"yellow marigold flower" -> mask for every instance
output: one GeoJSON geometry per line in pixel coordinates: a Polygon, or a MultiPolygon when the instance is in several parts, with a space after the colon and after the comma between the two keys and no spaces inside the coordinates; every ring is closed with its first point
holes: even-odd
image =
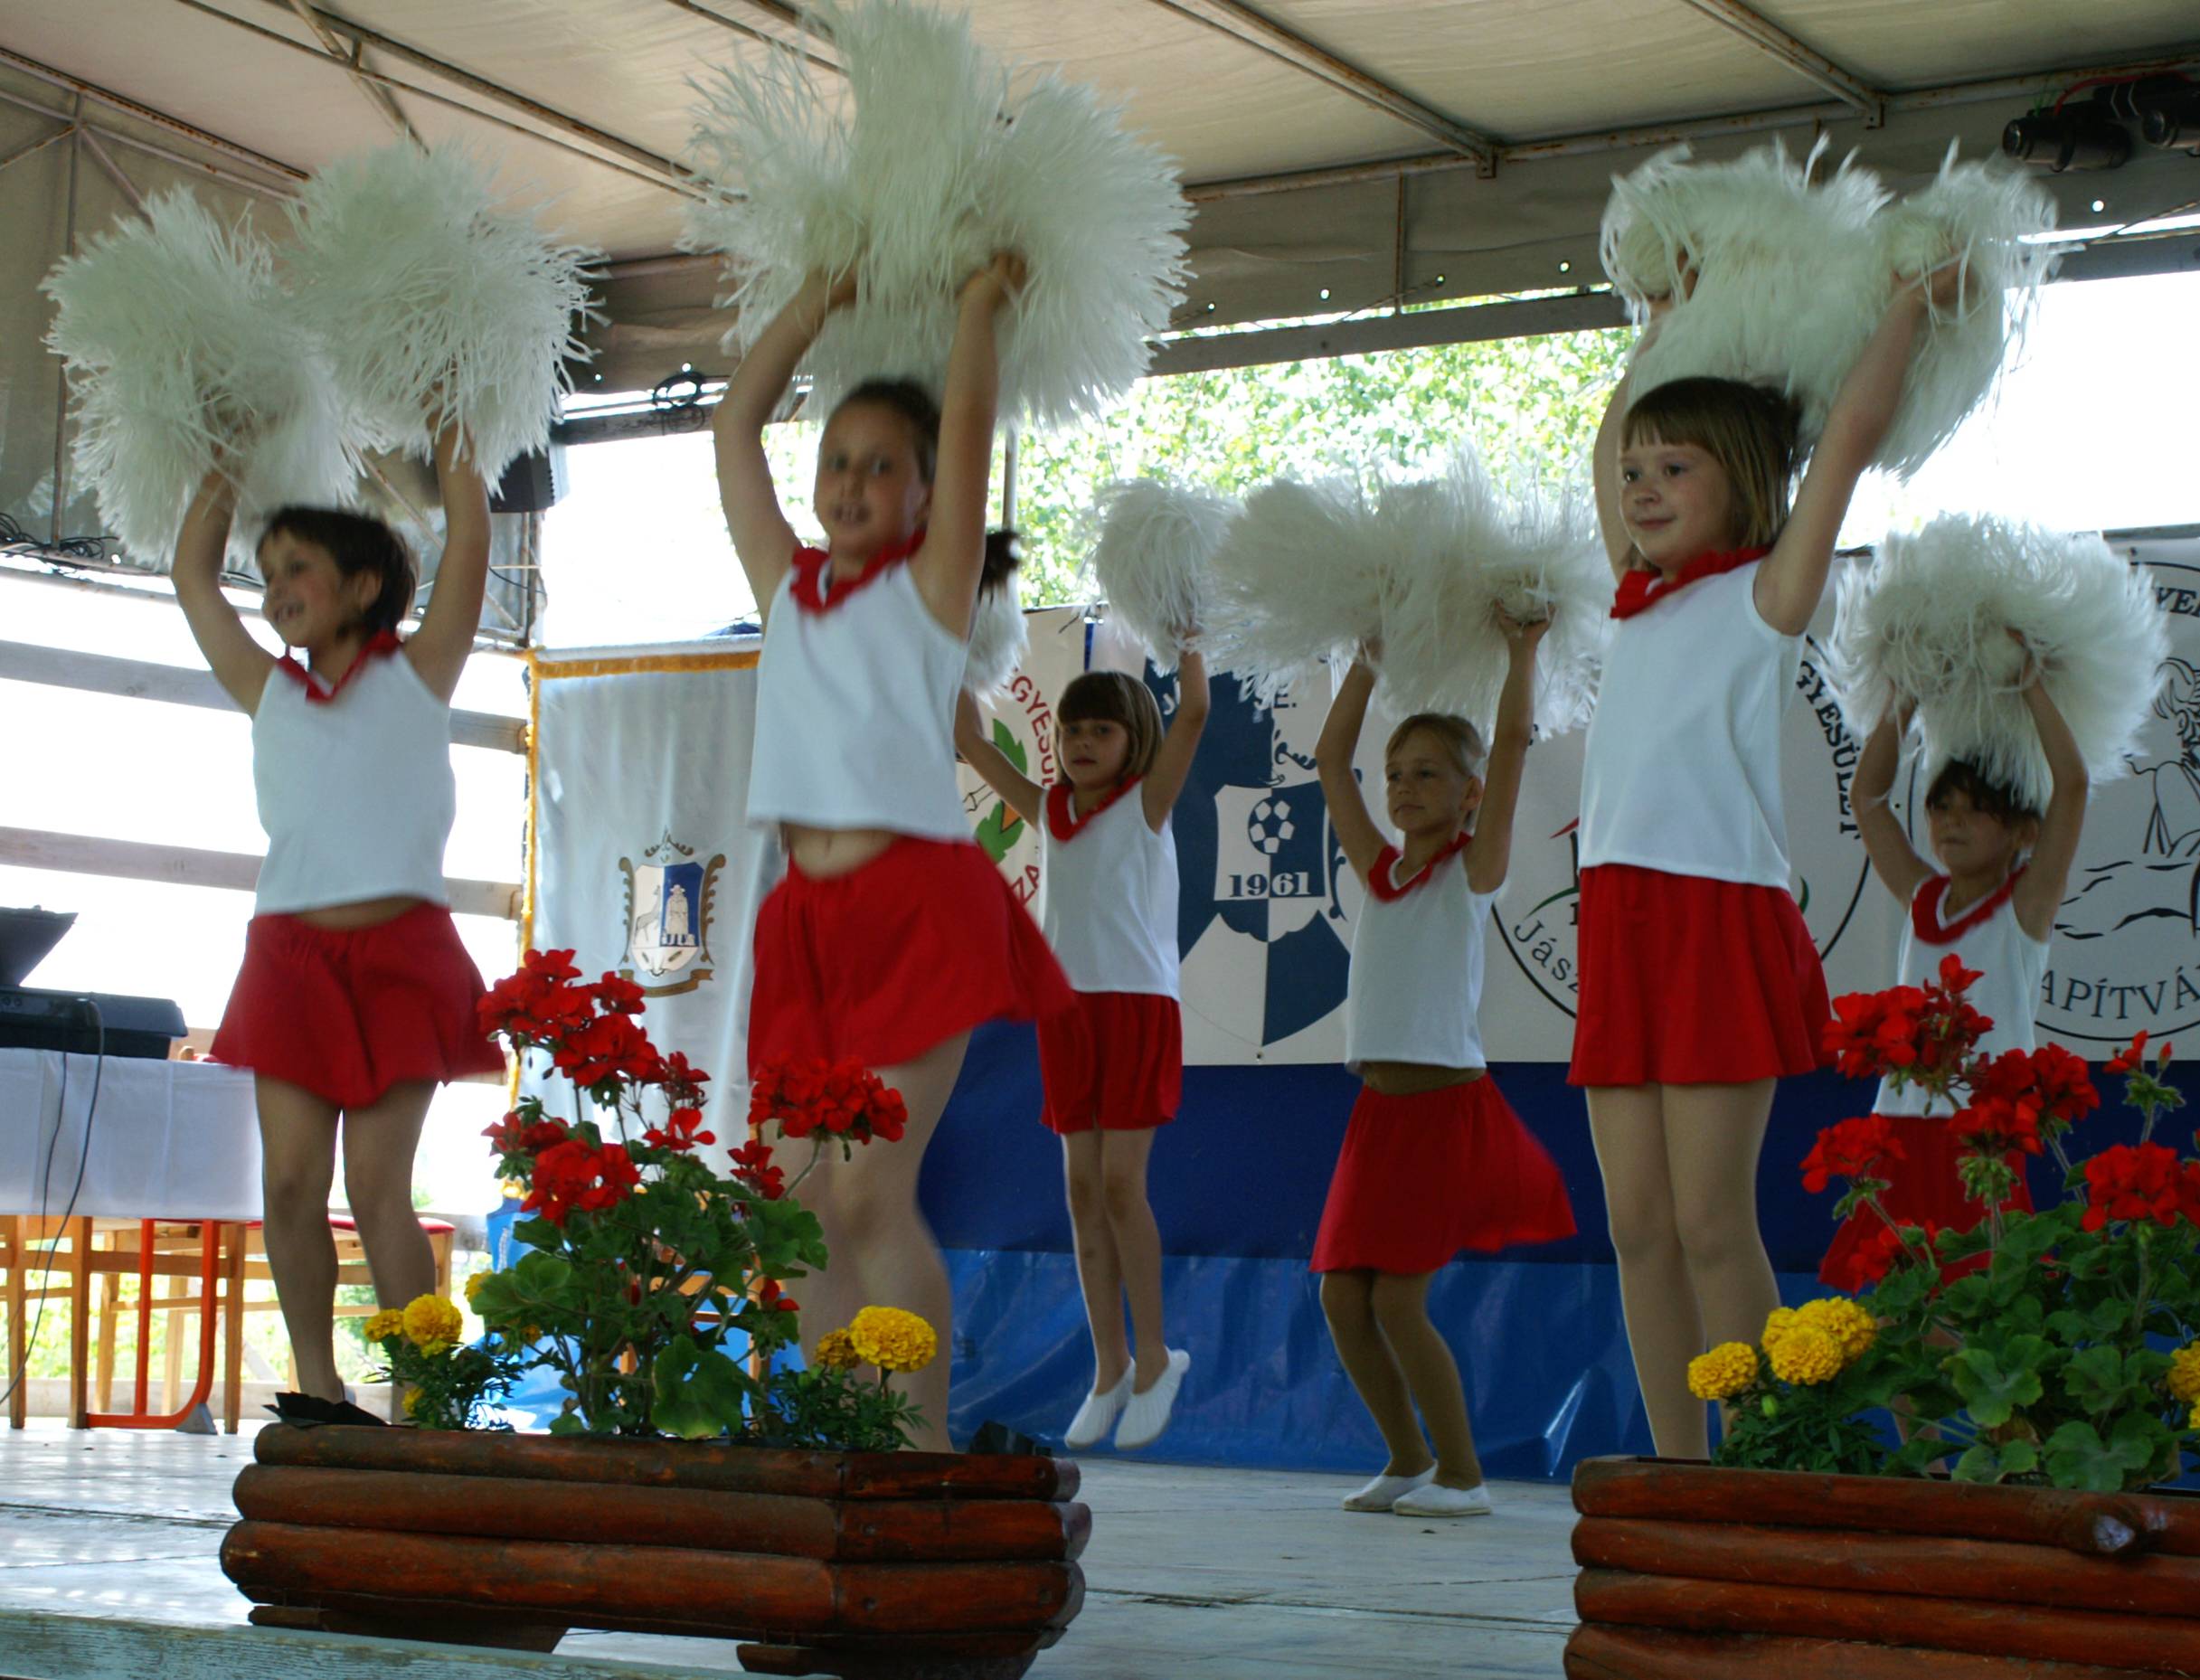
{"type": "Polygon", "coordinates": [[[1687,1368],[1688,1389],[1698,1400],[1723,1401],[1742,1392],[1756,1381],[1759,1373],[1759,1359],[1755,1349],[1744,1342],[1727,1342],[1692,1360],[1687,1368]]]}
{"type": "Polygon", "coordinates": [[[1797,1316],[1795,1309],[1783,1307],[1774,1310],[1768,1317],[1761,1340],[1766,1354],[1770,1356],[1780,1339],[1796,1325],[1797,1316]]]}
{"type": "Polygon", "coordinates": [[[479,1290],[491,1274],[486,1270],[478,1270],[468,1276],[464,1286],[464,1296],[468,1307],[475,1305],[479,1290]]]}
{"type": "Polygon", "coordinates": [[[2187,1402],[2200,1402],[2200,1341],[2181,1347],[2173,1354],[2167,1380],[2170,1393],[2177,1400],[2187,1402]]]}
{"type": "Polygon", "coordinates": [[[1821,1329],[1799,1325],[1788,1328],[1770,1350],[1770,1361],[1775,1375],[1786,1382],[1799,1385],[1818,1385],[1832,1381],[1842,1370],[1844,1362],[1841,1348],[1832,1336],[1821,1329]]]}
{"type": "Polygon", "coordinates": [[[410,1386],[405,1391],[402,1401],[403,1411],[407,1416],[414,1415],[423,1396],[423,1390],[417,1386],[410,1386]]]}
{"type": "Polygon", "coordinates": [[[388,1338],[401,1335],[404,1332],[404,1314],[397,1309],[383,1309],[368,1317],[363,1328],[364,1339],[372,1344],[377,1344],[388,1338]]]}
{"type": "Polygon", "coordinates": [[[897,1307],[872,1306],[859,1311],[846,1329],[852,1346],[861,1359],[888,1372],[913,1372],[929,1364],[938,1352],[937,1336],[931,1326],[920,1316],[897,1307]]]}
{"type": "Polygon", "coordinates": [[[430,1347],[431,1344],[449,1345],[457,1341],[462,1332],[463,1319],[458,1308],[447,1298],[433,1295],[421,1295],[403,1308],[402,1324],[405,1336],[424,1352],[441,1351],[430,1347]]]}
{"type": "Polygon", "coordinates": [[[820,1368],[840,1370],[850,1369],[862,1362],[862,1356],[855,1351],[849,1329],[843,1328],[828,1332],[820,1337],[817,1348],[816,1362],[820,1368]]]}
{"type": "Polygon", "coordinates": [[[1818,1329],[1827,1335],[1839,1348],[1845,1364],[1853,1363],[1869,1351],[1875,1341],[1878,1328],[1875,1319],[1855,1301],[1846,1298],[1829,1298],[1812,1301],[1795,1310],[1795,1326],[1818,1329]]]}

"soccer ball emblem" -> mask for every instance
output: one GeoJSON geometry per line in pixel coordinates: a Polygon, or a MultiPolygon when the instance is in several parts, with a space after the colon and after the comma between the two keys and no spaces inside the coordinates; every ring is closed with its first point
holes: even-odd
{"type": "Polygon", "coordinates": [[[1274,856],[1296,832],[1296,825],[1290,818],[1290,801],[1280,798],[1261,799],[1251,808],[1248,821],[1248,834],[1252,845],[1265,855],[1274,856]]]}

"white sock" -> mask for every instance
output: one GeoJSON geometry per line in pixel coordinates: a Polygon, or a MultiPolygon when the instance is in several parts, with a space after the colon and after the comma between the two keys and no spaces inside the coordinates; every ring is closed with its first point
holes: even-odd
{"type": "Polygon", "coordinates": [[[1431,1482],[1396,1499],[1392,1507],[1393,1513],[1404,1516],[1454,1518],[1492,1514],[1493,1505],[1486,1483],[1468,1489],[1458,1489],[1431,1482]]]}
{"type": "Polygon", "coordinates": [[[1130,1397],[1135,1379],[1135,1367],[1128,1368],[1117,1384],[1104,1392],[1095,1389],[1084,1399],[1063,1437],[1065,1447],[1077,1451],[1091,1447],[1106,1437],[1130,1397]]]}
{"type": "Polygon", "coordinates": [[[1134,1450],[1148,1445],[1164,1432],[1170,1420],[1173,1406],[1191,1361],[1188,1352],[1180,1349],[1170,1349],[1164,1373],[1148,1391],[1130,1393],[1113,1442],[1118,1450],[1134,1450]]]}
{"type": "Polygon", "coordinates": [[[1376,1513],[1391,1511],[1401,1497],[1429,1484],[1434,1479],[1435,1468],[1433,1465],[1413,1476],[1380,1474],[1354,1493],[1344,1497],[1340,1504],[1348,1511],[1376,1513]]]}

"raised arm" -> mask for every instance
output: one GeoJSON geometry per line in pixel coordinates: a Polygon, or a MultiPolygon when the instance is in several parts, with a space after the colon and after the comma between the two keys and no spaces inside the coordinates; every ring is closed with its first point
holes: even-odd
{"type": "Polygon", "coordinates": [[[1188,778],[1212,705],[1204,656],[1193,647],[1185,647],[1179,654],[1176,709],[1140,788],[1145,817],[1149,826],[1157,833],[1168,817],[1188,778]]]}
{"type": "Polygon", "coordinates": [[[958,695],[954,742],[960,756],[1022,819],[1036,827],[1043,820],[1045,790],[1023,772],[988,739],[981,714],[971,694],[965,689],[958,695]]]}
{"type": "Polygon", "coordinates": [[[2034,667],[2024,693],[2050,767],[2052,784],[2050,798],[2027,867],[2011,898],[2019,926],[2035,939],[2048,940],[2078,851],[2090,793],[2090,775],[2072,731],[2034,667]]]}
{"type": "Polygon", "coordinates": [[[937,465],[925,542],[910,564],[920,591],[934,617],[958,637],[968,637],[982,571],[999,380],[996,334],[997,316],[1023,284],[1026,270],[1021,257],[1003,251],[964,283],[943,395],[937,465]]]}
{"type": "Polygon", "coordinates": [[[481,616],[490,555],[490,518],[487,489],[462,430],[446,422],[438,428],[432,449],[446,522],[445,541],[420,627],[406,644],[406,654],[427,688],[448,702],[472,649],[481,616]]]}
{"type": "Polygon", "coordinates": [[[780,506],[763,445],[763,429],[774,415],[797,369],[832,311],[855,297],[855,279],[853,272],[836,280],[814,273],[756,341],[736,368],[712,419],[721,504],[738,558],[754,594],[760,623],[792,559],[798,540],[780,506]]]}
{"type": "Polygon", "coordinates": [[[1474,839],[1467,854],[1468,884],[1476,894],[1496,893],[1506,878],[1514,818],[1533,731],[1534,668],[1537,647],[1549,627],[1550,619],[1525,625],[1503,618],[1509,662],[1495,719],[1484,780],[1484,790],[1474,825],[1474,839]]]}
{"type": "Polygon", "coordinates": [[[219,683],[247,715],[254,713],[275,659],[250,635],[236,609],[221,591],[220,576],[234,512],[236,490],[219,466],[204,477],[184,517],[172,568],[172,586],[195,641],[219,683]]]}
{"type": "Polygon", "coordinates": [[[1873,871],[1900,904],[1907,908],[1922,882],[1935,872],[1928,861],[1918,853],[1887,802],[1900,767],[1901,750],[1913,707],[1907,700],[1898,700],[1877,722],[1865,742],[1851,785],[1851,807],[1873,871]]]}
{"type": "Polygon", "coordinates": [[[1386,842],[1369,811],[1352,765],[1374,682],[1374,673],[1364,658],[1355,660],[1338,688],[1315,749],[1316,762],[1332,827],[1350,865],[1364,882],[1371,878],[1374,864],[1386,842]]]}
{"type": "Polygon", "coordinates": [[[1857,481],[1870,464],[1892,423],[1931,304],[1952,305],[1963,281],[1953,264],[1898,286],[1875,331],[1837,392],[1788,521],[1754,579],[1754,600],[1761,618],[1782,635],[1800,635],[1807,628],[1823,595],[1836,542],[1857,481]]]}

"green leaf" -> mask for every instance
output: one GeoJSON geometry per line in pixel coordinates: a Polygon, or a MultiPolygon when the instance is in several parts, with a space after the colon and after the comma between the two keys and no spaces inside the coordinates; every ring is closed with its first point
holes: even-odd
{"type": "Polygon", "coordinates": [[[2063,1372],[2063,1385],[2070,1399],[2089,1413],[2100,1414],[2111,1411],[2127,1399],[2131,1388],[2121,1354],[2113,1346],[2093,1345],[2072,1356],[2063,1372]]]}
{"type": "Polygon", "coordinates": [[[1022,820],[1009,810],[1005,802],[996,801],[993,809],[979,822],[973,836],[992,863],[998,864],[1015,843],[1022,820]]]}
{"type": "Polygon", "coordinates": [[[538,1217],[518,1221],[515,1223],[512,1233],[515,1241],[535,1250],[551,1250],[562,1246],[563,1238],[560,1227],[547,1219],[538,1217]]]}
{"type": "Polygon", "coordinates": [[[2009,1420],[2017,1408],[2036,1402],[2044,1392],[2043,1382],[2036,1366],[2047,1350],[2044,1338],[2035,1336],[2015,1336],[1998,1351],[1973,1345],[1959,1350],[1952,1362],[1951,1377],[1973,1420],[1982,1429],[1997,1428],[2009,1420]]]}
{"type": "Polygon", "coordinates": [[[995,719],[993,722],[993,744],[1013,765],[1020,774],[1027,773],[1028,760],[1024,746],[1015,734],[1000,720],[995,719]]]}
{"type": "Polygon", "coordinates": [[[578,1411],[562,1412],[549,1425],[549,1433],[561,1436],[574,1435],[588,1432],[585,1422],[578,1411]]]}
{"type": "Polygon", "coordinates": [[[2056,1486],[2103,1492],[2121,1490],[2134,1473],[2149,1466],[2168,1432],[2158,1420],[2138,1413],[2128,1413],[2119,1420],[2105,1442],[2092,1424],[2075,1420],[2063,1424],[2047,1439],[2044,1458],[2049,1476],[2056,1486]]]}

